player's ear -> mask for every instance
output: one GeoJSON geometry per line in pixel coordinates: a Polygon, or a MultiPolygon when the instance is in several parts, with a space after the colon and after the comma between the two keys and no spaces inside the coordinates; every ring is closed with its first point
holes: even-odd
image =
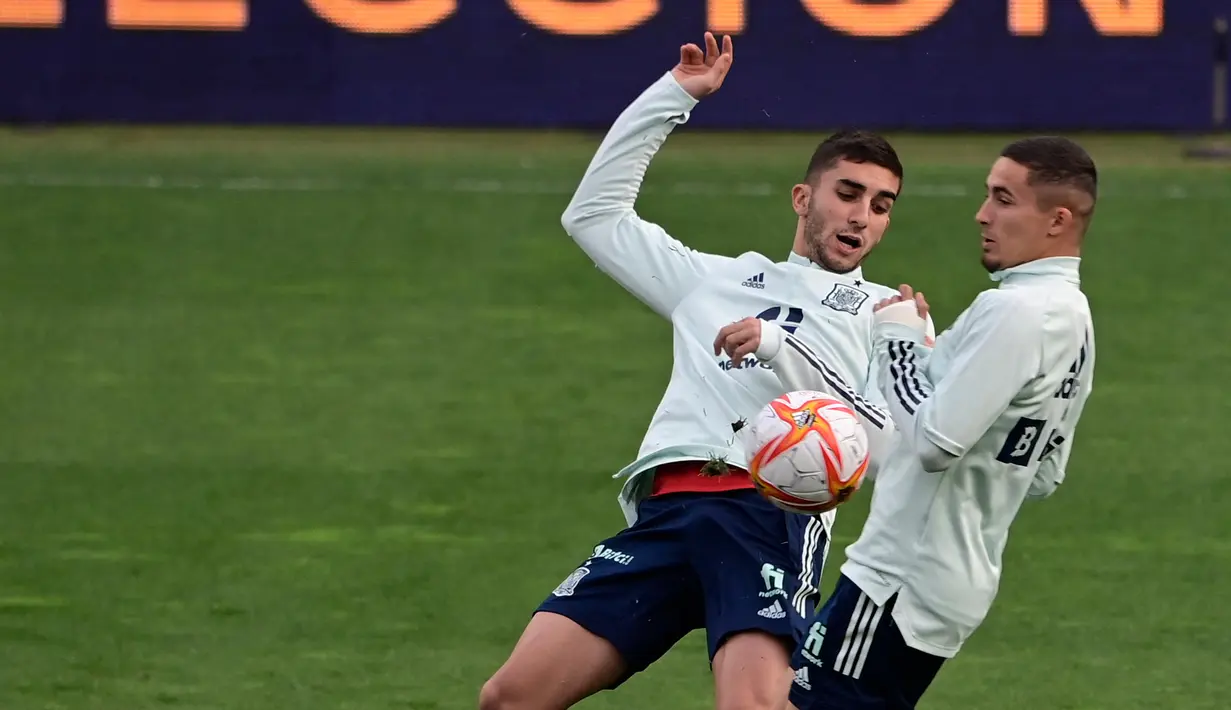
{"type": "Polygon", "coordinates": [[[798,217],[804,217],[808,214],[812,195],[812,186],[805,184],[796,184],[792,190],[792,198],[793,208],[798,217]]]}
{"type": "Polygon", "coordinates": [[[1075,216],[1069,208],[1064,206],[1058,206],[1053,212],[1050,222],[1048,232],[1048,236],[1057,236],[1063,233],[1073,225],[1075,220],[1075,216]]]}

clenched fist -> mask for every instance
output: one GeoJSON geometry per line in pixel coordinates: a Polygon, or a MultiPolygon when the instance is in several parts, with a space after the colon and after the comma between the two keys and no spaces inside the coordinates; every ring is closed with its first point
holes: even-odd
{"type": "Polygon", "coordinates": [[[714,342],[714,352],[716,356],[724,352],[729,356],[734,363],[740,362],[749,355],[757,351],[761,344],[762,330],[762,319],[749,317],[723,327],[719,332],[714,342]]]}

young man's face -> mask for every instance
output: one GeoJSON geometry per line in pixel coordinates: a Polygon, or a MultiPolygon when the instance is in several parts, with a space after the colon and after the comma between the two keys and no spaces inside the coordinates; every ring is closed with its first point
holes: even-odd
{"type": "Polygon", "coordinates": [[[890,213],[900,188],[900,181],[889,169],[873,164],[841,160],[833,167],[820,173],[810,184],[796,185],[793,194],[795,211],[804,221],[803,235],[808,258],[831,272],[845,273],[855,269],[881,240],[890,223],[890,213]]]}
{"type": "Polygon", "coordinates": [[[982,265],[990,272],[1008,268],[1036,259],[1046,249],[1049,233],[1056,223],[1056,210],[1065,208],[1046,208],[1041,206],[1037,190],[1028,183],[1029,171],[1027,167],[1002,156],[993,164],[987,179],[987,197],[974,217],[981,226],[982,242],[982,265]]]}

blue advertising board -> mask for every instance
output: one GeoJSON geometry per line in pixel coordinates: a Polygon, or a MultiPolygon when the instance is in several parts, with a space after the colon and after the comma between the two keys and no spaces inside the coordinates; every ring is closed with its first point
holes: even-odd
{"type": "Polygon", "coordinates": [[[677,60],[679,44],[698,40],[707,27],[734,35],[737,61],[723,90],[694,115],[694,127],[814,129],[839,125],[934,130],[993,129],[1202,129],[1211,121],[1212,22],[1220,0],[93,0],[0,0],[0,61],[6,69],[0,100],[0,122],[155,122],[556,127],[604,127],[627,102],[677,60]]]}

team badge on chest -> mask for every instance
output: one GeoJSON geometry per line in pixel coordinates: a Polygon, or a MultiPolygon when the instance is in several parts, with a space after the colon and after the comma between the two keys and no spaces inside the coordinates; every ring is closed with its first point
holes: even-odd
{"type": "Polygon", "coordinates": [[[861,306],[868,297],[867,293],[853,287],[843,284],[835,284],[831,291],[821,303],[826,306],[838,311],[857,314],[861,306]]]}

